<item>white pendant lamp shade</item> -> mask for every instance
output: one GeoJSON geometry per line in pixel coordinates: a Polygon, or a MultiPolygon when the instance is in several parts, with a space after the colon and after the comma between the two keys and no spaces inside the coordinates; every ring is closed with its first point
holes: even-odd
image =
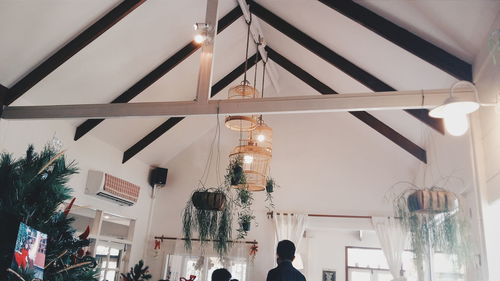
{"type": "Polygon", "coordinates": [[[480,107],[477,90],[473,84],[467,81],[459,81],[452,86],[450,93],[450,97],[441,105],[433,109],[429,112],[429,116],[435,118],[443,118],[446,131],[451,135],[456,136],[460,136],[466,133],[469,128],[468,114],[476,111],[480,107]],[[465,101],[457,99],[453,96],[454,90],[459,84],[465,84],[471,87],[474,91],[476,100],[472,101],[465,101]]]}
{"type": "Polygon", "coordinates": [[[458,101],[455,97],[451,97],[446,99],[443,105],[437,107],[433,109],[429,112],[429,115],[434,118],[445,118],[448,116],[460,114],[469,114],[478,110],[480,105],[475,101],[458,101]]]}

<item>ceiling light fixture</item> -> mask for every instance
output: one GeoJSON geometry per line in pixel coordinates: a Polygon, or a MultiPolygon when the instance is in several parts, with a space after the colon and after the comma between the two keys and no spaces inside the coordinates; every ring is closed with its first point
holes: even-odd
{"type": "Polygon", "coordinates": [[[210,25],[205,23],[195,23],[193,26],[194,30],[196,31],[194,36],[194,40],[197,44],[201,44],[205,42],[208,38],[208,32],[210,29],[210,25]]]}
{"type": "Polygon", "coordinates": [[[433,109],[429,112],[429,116],[436,118],[443,118],[446,130],[451,135],[456,136],[460,136],[466,133],[469,127],[469,121],[467,115],[479,109],[480,108],[478,93],[476,87],[471,82],[465,81],[458,81],[451,87],[449,99],[448,97],[443,104],[433,109]],[[453,96],[455,89],[460,85],[465,85],[463,84],[470,86],[473,90],[475,94],[475,100],[471,101],[467,101],[461,100],[453,96]]]}

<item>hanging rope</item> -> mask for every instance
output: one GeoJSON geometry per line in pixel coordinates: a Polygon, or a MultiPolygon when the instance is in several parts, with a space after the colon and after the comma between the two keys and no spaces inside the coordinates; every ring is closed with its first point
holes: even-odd
{"type": "Polygon", "coordinates": [[[247,23],[247,35],[246,44],[245,59],[244,76],[243,83],[245,84],[247,83],[247,79],[248,61],[249,41],[250,37],[250,28],[252,20],[252,17],[250,13],[250,19],[247,23]]]}

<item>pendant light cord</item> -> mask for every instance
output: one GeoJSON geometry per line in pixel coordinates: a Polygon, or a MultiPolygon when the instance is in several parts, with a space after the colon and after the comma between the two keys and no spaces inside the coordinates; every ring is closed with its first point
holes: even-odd
{"type": "Polygon", "coordinates": [[[256,47],[255,64],[254,81],[253,86],[254,84],[255,89],[254,93],[253,98],[256,98],[257,86],[257,75],[258,69],[259,53],[258,48],[259,44],[257,42],[256,47]]]}
{"type": "Polygon", "coordinates": [[[250,35],[250,28],[252,20],[252,16],[250,13],[250,18],[248,22],[246,22],[247,24],[247,37],[246,44],[245,59],[244,76],[243,83],[245,84],[247,83],[247,79],[248,61],[249,41],[250,35]]]}

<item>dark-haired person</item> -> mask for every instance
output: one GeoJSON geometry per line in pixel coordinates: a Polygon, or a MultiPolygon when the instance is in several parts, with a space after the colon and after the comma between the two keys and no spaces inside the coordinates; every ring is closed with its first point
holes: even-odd
{"type": "Polygon", "coordinates": [[[295,257],[295,252],[296,248],[293,242],[288,240],[283,240],[278,243],[277,250],[277,260],[278,266],[275,268],[269,271],[266,281],[271,281],[307,281],[306,280],[303,274],[293,267],[292,262],[295,257]]]}
{"type": "Polygon", "coordinates": [[[230,280],[232,276],[230,272],[226,269],[225,268],[221,268],[213,271],[211,279],[211,281],[230,281],[230,280]]]}

